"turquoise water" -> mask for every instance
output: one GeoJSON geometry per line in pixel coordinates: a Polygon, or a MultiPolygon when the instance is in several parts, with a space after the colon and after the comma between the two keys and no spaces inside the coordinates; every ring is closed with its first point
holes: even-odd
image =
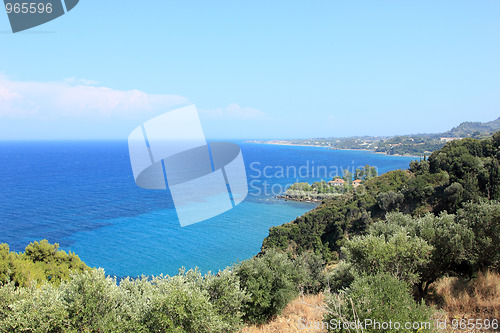
{"type": "Polygon", "coordinates": [[[135,185],[130,166],[126,142],[0,142],[0,242],[7,242],[13,251],[21,251],[30,241],[44,239],[59,243],[62,249],[74,251],[90,266],[103,267],[109,275],[127,276],[175,274],[180,267],[192,268],[199,267],[203,272],[216,271],[258,253],[270,227],[288,222],[313,208],[314,204],[287,202],[274,199],[287,185],[297,181],[329,180],[334,172],[368,164],[378,167],[379,173],[395,169],[406,169],[412,158],[388,156],[361,151],[334,151],[318,147],[300,147],[265,145],[239,142],[247,170],[249,194],[246,200],[235,208],[214,218],[182,228],[179,224],[173,204],[167,191],[144,190],[135,185]]]}

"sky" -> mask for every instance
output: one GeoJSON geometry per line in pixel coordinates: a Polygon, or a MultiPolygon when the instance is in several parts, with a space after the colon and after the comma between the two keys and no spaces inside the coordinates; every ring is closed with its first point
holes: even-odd
{"type": "Polygon", "coordinates": [[[0,8],[0,140],[37,140],[126,139],[131,131],[144,121],[178,107],[196,104],[207,139],[238,139],[336,137],[363,135],[392,135],[443,132],[465,121],[489,121],[500,117],[500,0],[464,1],[460,0],[376,1],[277,1],[250,0],[226,1],[112,1],[82,0],[75,8],[60,18],[26,31],[13,34],[5,11],[0,8]]]}

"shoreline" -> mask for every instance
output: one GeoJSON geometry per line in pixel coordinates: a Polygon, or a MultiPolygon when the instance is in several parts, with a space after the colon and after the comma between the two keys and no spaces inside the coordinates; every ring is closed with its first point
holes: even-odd
{"type": "Polygon", "coordinates": [[[327,148],[328,150],[347,151],[363,151],[370,152],[375,154],[379,154],[389,156],[407,157],[422,158],[425,156],[423,155],[416,155],[404,154],[406,155],[396,154],[390,155],[386,153],[381,152],[377,152],[371,149],[358,149],[354,148],[348,149],[337,149],[330,146],[318,145],[295,144],[291,143],[273,142],[264,142],[248,141],[244,141],[247,143],[261,144],[272,145],[289,146],[312,147],[318,147],[327,148]]]}
{"type": "Polygon", "coordinates": [[[317,147],[330,148],[330,149],[333,147],[321,145],[315,145],[297,144],[286,143],[276,142],[265,142],[249,141],[245,141],[245,143],[263,144],[272,145],[289,146],[293,146],[312,147],[317,147]]]}

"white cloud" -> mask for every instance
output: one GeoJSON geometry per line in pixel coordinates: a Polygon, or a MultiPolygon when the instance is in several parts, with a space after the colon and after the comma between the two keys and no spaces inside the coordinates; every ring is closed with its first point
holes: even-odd
{"type": "Polygon", "coordinates": [[[29,115],[44,118],[54,116],[81,117],[114,117],[135,118],[153,114],[177,106],[189,103],[187,98],[179,95],[157,94],[150,94],[137,90],[118,90],[106,87],[96,86],[97,82],[73,78],[55,82],[19,81],[12,80],[4,76],[0,76],[0,116],[14,118],[29,115]]]}
{"type": "Polygon", "coordinates": [[[208,109],[200,109],[199,111],[201,115],[206,115],[212,118],[220,118],[239,119],[244,120],[255,119],[259,119],[266,118],[266,114],[259,110],[249,107],[242,107],[235,103],[230,103],[227,107],[223,108],[208,109]]]}

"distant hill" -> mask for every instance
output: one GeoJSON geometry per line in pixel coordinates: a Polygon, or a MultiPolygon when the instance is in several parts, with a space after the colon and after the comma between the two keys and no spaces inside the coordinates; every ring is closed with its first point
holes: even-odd
{"type": "Polygon", "coordinates": [[[425,155],[442,148],[446,142],[456,139],[469,137],[479,139],[489,137],[495,132],[500,130],[500,117],[495,120],[488,122],[464,122],[448,131],[443,133],[413,134],[388,137],[379,137],[363,136],[343,138],[316,138],[302,139],[282,140],[252,141],[250,142],[285,145],[308,145],[328,147],[332,149],[358,149],[369,150],[390,155],[416,155],[420,156],[425,155]]]}
{"type": "Polygon", "coordinates": [[[488,122],[484,123],[478,122],[462,122],[459,126],[455,127],[449,131],[442,134],[442,136],[451,137],[465,137],[474,135],[485,134],[491,134],[499,130],[500,130],[500,117],[495,120],[488,122]]]}

